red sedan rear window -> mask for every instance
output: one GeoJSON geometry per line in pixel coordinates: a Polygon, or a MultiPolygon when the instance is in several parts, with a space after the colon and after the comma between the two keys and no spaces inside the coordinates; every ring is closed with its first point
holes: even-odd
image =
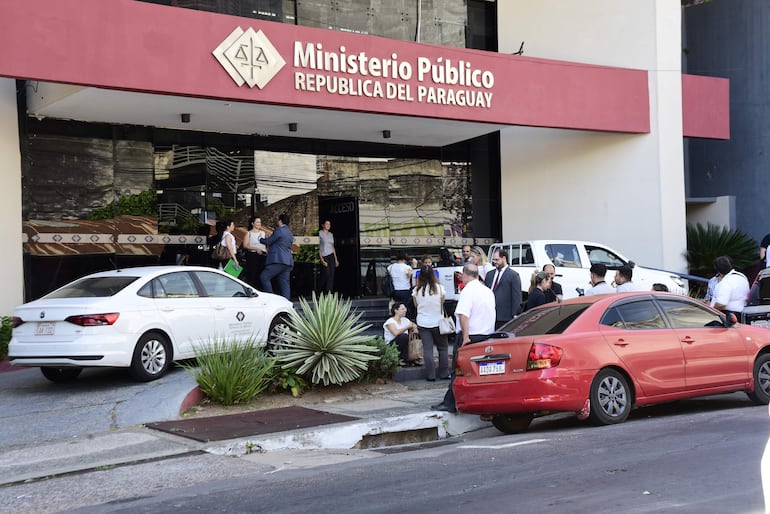
{"type": "Polygon", "coordinates": [[[564,305],[558,304],[553,306],[536,309],[523,314],[501,327],[499,331],[506,332],[511,332],[518,336],[528,336],[550,334],[560,334],[570,326],[574,320],[578,318],[591,304],[580,303],[564,305]]]}

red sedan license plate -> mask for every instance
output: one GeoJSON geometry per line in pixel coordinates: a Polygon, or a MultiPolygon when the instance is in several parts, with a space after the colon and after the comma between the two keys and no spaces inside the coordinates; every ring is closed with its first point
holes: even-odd
{"type": "Polygon", "coordinates": [[[497,361],[495,362],[483,362],[479,364],[479,375],[488,375],[501,374],[505,373],[505,365],[504,361],[497,361]]]}
{"type": "Polygon", "coordinates": [[[53,335],[55,326],[53,322],[38,322],[35,327],[35,336],[42,335],[53,335]]]}

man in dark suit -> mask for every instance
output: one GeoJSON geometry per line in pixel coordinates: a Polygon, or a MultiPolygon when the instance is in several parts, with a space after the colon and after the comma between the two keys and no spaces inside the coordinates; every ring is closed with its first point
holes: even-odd
{"type": "Polygon", "coordinates": [[[273,293],[271,281],[274,277],[277,277],[281,296],[285,296],[286,300],[290,298],[290,274],[294,263],[291,249],[294,237],[288,225],[289,221],[288,215],[284,213],[280,215],[277,223],[277,227],[271,235],[267,238],[261,238],[259,243],[269,246],[265,267],[260,277],[264,292],[273,293]]]}
{"type": "Polygon", "coordinates": [[[497,329],[505,323],[511,320],[520,310],[522,297],[521,286],[521,280],[518,273],[508,267],[507,254],[505,250],[498,248],[493,252],[492,261],[496,271],[486,273],[485,283],[493,292],[495,297],[496,311],[496,318],[495,329],[497,329]]]}

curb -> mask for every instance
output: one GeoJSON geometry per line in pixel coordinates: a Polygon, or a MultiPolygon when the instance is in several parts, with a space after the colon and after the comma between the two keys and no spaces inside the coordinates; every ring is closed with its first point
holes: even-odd
{"type": "Polygon", "coordinates": [[[185,397],[180,404],[178,415],[180,417],[182,417],[184,413],[194,406],[200,404],[205,397],[204,393],[201,391],[200,387],[196,386],[196,387],[189,391],[185,397]]]}
{"type": "Polygon", "coordinates": [[[201,450],[215,455],[230,456],[238,456],[282,450],[316,450],[355,449],[360,447],[363,439],[367,436],[391,435],[406,434],[416,430],[435,429],[437,436],[435,440],[441,440],[491,426],[489,422],[481,421],[478,415],[428,411],[379,419],[362,420],[348,423],[322,426],[299,430],[255,436],[214,443],[207,443],[201,450]]]}

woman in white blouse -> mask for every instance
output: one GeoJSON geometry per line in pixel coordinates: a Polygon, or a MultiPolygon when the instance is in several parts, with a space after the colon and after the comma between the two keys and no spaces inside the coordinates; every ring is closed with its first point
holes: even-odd
{"type": "Polygon", "coordinates": [[[406,316],[407,310],[406,305],[402,303],[394,303],[391,309],[391,316],[383,325],[385,342],[389,344],[397,344],[400,359],[399,366],[406,366],[408,361],[408,349],[409,331],[415,327],[415,324],[410,321],[406,316]]]}
{"type": "Polygon", "coordinates": [[[444,316],[443,305],[446,293],[444,287],[438,282],[431,266],[423,266],[420,270],[413,293],[413,301],[416,306],[417,313],[416,320],[417,325],[423,345],[424,362],[428,381],[435,381],[437,376],[442,379],[449,379],[451,374],[448,363],[448,343],[447,336],[441,334],[438,328],[439,322],[444,316]],[[433,355],[434,344],[438,350],[439,360],[438,370],[436,370],[433,355]]]}
{"type": "MultiPolygon", "coordinates": [[[[235,227],[235,223],[232,219],[225,220],[225,230],[222,235],[221,244],[225,246],[230,254],[230,258],[234,261],[236,268],[241,266],[237,258],[236,239],[234,233],[235,227]]],[[[220,269],[223,268],[226,263],[226,261],[219,264],[220,269]]]]}
{"type": "Polygon", "coordinates": [[[243,242],[243,248],[247,251],[246,258],[246,281],[255,288],[259,288],[259,276],[265,265],[266,253],[266,246],[258,241],[266,237],[264,232],[261,227],[261,218],[257,217],[252,217],[249,221],[249,229],[243,242]]]}

